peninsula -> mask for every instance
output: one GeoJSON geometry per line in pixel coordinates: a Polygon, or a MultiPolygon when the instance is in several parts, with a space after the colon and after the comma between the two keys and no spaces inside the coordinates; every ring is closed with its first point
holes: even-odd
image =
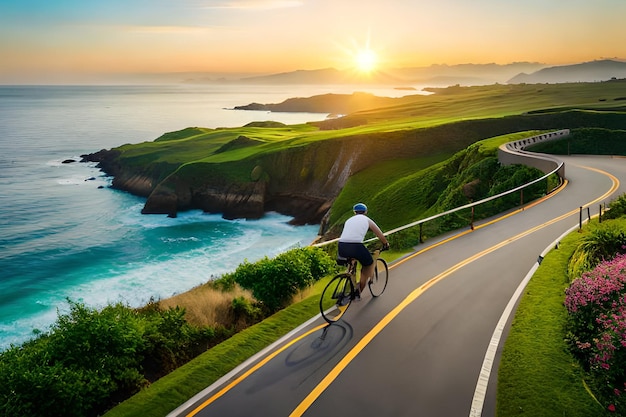
{"type": "MultiPolygon", "coordinates": [[[[405,170],[412,160],[416,171],[424,168],[424,161],[440,162],[479,140],[515,132],[584,127],[626,127],[622,97],[626,97],[626,80],[616,80],[608,82],[547,85],[502,85],[432,89],[432,95],[413,95],[400,98],[379,98],[384,107],[365,108],[336,119],[289,126],[274,122],[257,122],[238,128],[213,129],[193,127],[165,134],[151,142],[123,146],[82,156],[84,161],[95,161],[102,170],[113,177],[113,187],[147,198],[142,213],[176,216],[179,211],[193,209],[222,214],[226,219],[262,217],[265,212],[274,211],[293,217],[293,224],[320,224],[322,234],[331,229],[339,214],[350,205],[341,198],[349,184],[354,191],[354,181],[361,173],[384,169],[385,174],[378,184],[362,184],[359,188],[363,199],[381,192],[389,193],[389,197],[416,192],[406,188],[406,177],[416,173],[405,170]],[[345,208],[331,210],[339,201],[345,208]]],[[[314,103],[329,103],[329,97],[312,97],[291,102],[306,105],[308,109],[322,110],[314,103]]],[[[347,97],[332,97],[332,102],[356,102],[358,96],[368,100],[379,100],[368,95],[355,94],[347,97]]]]}

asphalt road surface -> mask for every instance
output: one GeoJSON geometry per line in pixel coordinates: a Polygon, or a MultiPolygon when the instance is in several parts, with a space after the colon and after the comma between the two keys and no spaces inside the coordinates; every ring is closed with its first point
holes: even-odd
{"type": "Polygon", "coordinates": [[[599,206],[626,192],[626,158],[591,157],[563,157],[567,185],[558,192],[537,203],[455,235],[427,242],[416,248],[417,252],[390,265],[389,286],[381,297],[372,299],[366,290],[362,300],[351,305],[343,320],[326,328],[321,317],[316,317],[208,388],[169,415],[174,416],[272,416],[329,416],[340,415],[368,417],[397,416],[459,417],[464,416],[494,416],[498,360],[518,295],[537,264],[540,255],[553,246],[562,235],[579,224],[580,207],[593,216],[598,214],[599,206]]]}

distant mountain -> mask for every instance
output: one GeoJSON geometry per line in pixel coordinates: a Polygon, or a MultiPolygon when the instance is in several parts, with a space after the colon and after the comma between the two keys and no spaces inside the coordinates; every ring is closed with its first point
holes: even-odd
{"type": "Polygon", "coordinates": [[[313,70],[302,70],[266,75],[224,79],[218,79],[200,76],[186,78],[185,83],[209,83],[222,82],[260,84],[363,84],[387,85],[399,87],[419,86],[438,87],[444,87],[452,85],[488,85],[496,83],[504,83],[510,78],[523,71],[534,71],[545,68],[546,64],[521,62],[503,65],[491,64],[433,65],[426,67],[403,68],[377,72],[369,75],[359,74],[351,70],[340,70],[333,68],[329,68],[313,70]]]}
{"type": "Polygon", "coordinates": [[[284,85],[295,84],[339,84],[386,85],[398,88],[419,87],[445,87],[455,85],[467,86],[499,84],[587,82],[603,81],[615,78],[626,78],[626,62],[618,60],[598,60],[572,65],[549,67],[542,63],[520,62],[502,65],[493,63],[489,64],[433,65],[425,67],[400,68],[381,71],[368,75],[359,74],[351,70],[340,70],[333,68],[310,70],[302,70],[273,74],[222,78],[199,73],[189,75],[183,82],[188,83],[223,83],[284,85]]]}
{"type": "Polygon", "coordinates": [[[626,78],[626,62],[611,60],[599,60],[577,64],[544,68],[530,74],[522,73],[515,76],[507,81],[508,84],[518,84],[525,83],[529,84],[544,83],[588,82],[605,81],[615,78],[617,79],[626,78]]]}
{"type": "Polygon", "coordinates": [[[389,71],[392,75],[403,79],[410,80],[414,83],[436,87],[448,86],[457,84],[462,85],[487,85],[497,83],[506,83],[507,80],[521,72],[533,72],[546,67],[547,64],[526,62],[518,62],[503,65],[494,63],[484,64],[463,64],[455,65],[437,64],[426,67],[417,67],[396,69],[389,71]]]}
{"type": "Polygon", "coordinates": [[[248,83],[277,84],[397,84],[403,81],[383,72],[376,72],[372,74],[360,74],[353,71],[343,71],[332,68],[327,69],[309,70],[301,70],[264,76],[259,76],[242,78],[238,81],[248,83]]]}

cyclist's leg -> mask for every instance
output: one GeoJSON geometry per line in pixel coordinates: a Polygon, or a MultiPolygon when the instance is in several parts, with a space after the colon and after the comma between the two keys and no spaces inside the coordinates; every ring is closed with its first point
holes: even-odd
{"type": "Polygon", "coordinates": [[[373,262],[369,265],[362,265],[361,271],[361,275],[359,285],[360,292],[364,289],[367,284],[367,283],[373,276],[375,268],[375,263],[373,262]]]}
{"type": "Polygon", "coordinates": [[[367,281],[373,274],[375,265],[371,254],[363,243],[349,242],[350,243],[343,242],[339,242],[339,254],[342,256],[357,259],[361,265],[361,274],[360,281],[357,286],[360,292],[365,288],[367,281]]]}
{"type": "Polygon", "coordinates": [[[359,261],[361,262],[361,273],[359,285],[359,291],[363,291],[366,286],[368,281],[373,277],[375,270],[375,260],[370,253],[363,244],[364,251],[360,255],[359,261]]]}

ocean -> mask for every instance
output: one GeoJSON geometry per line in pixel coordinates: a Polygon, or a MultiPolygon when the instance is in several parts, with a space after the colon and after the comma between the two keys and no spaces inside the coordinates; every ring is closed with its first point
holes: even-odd
{"type": "Polygon", "coordinates": [[[318,94],[369,91],[377,95],[398,96],[400,92],[389,89],[357,89],[353,87],[216,85],[180,85],[150,86],[0,86],[0,351],[33,338],[35,332],[47,332],[58,316],[68,310],[68,298],[97,309],[118,301],[135,307],[185,291],[234,269],[245,260],[253,262],[266,256],[271,257],[295,247],[308,245],[317,235],[318,226],[290,226],[288,217],[272,212],[258,220],[223,220],[220,215],[193,211],[181,213],[174,219],[159,215],[140,215],[145,199],[110,188],[111,180],[90,163],[63,163],[66,159],[80,160],[80,155],[131,143],[152,141],[164,133],[195,126],[209,128],[242,126],[253,121],[275,120],[289,125],[324,119],[327,115],[316,113],[274,113],[232,110],[233,106],[253,103],[278,103],[290,97],[307,97],[318,94]]]}

